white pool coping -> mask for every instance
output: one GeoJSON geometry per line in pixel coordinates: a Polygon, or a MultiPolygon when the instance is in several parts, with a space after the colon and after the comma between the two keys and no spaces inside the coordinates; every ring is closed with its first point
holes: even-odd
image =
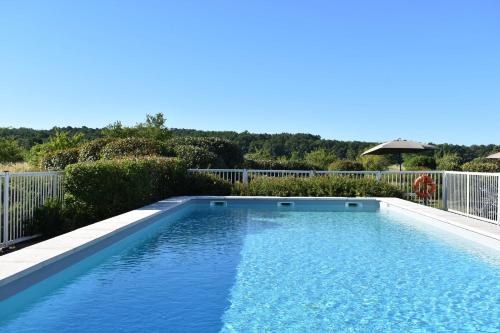
{"type": "Polygon", "coordinates": [[[500,251],[500,226],[465,217],[460,215],[395,198],[365,198],[325,197],[286,197],[281,198],[275,197],[251,196],[242,197],[238,196],[189,196],[187,197],[173,197],[93,224],[4,255],[0,257],[0,288],[28,276],[32,273],[82,251],[111,238],[135,226],[148,221],[153,217],[166,212],[175,210],[194,200],[250,200],[254,199],[267,200],[308,201],[323,201],[358,200],[378,201],[382,207],[393,207],[438,221],[442,223],[441,227],[455,233],[494,249],[500,251]]]}

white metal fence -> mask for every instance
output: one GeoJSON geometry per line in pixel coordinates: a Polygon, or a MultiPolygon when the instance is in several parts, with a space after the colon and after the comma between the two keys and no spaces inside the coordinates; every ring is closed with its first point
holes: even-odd
{"type": "Polygon", "coordinates": [[[210,173],[232,183],[238,182],[247,183],[253,178],[257,176],[278,177],[307,177],[325,175],[332,175],[359,179],[362,178],[370,178],[379,180],[394,185],[402,190],[406,199],[419,203],[424,203],[424,200],[418,197],[414,192],[412,187],[415,180],[423,174],[431,176],[436,185],[436,190],[427,200],[427,204],[437,208],[444,208],[443,197],[443,171],[342,171],[324,171],[302,170],[268,170],[234,169],[190,169],[189,171],[193,173],[210,173]]]}
{"type": "Polygon", "coordinates": [[[446,209],[450,211],[477,219],[493,223],[500,224],[500,215],[498,209],[500,201],[500,173],[481,173],[438,171],[322,171],[300,170],[257,170],[235,169],[189,169],[193,173],[210,173],[232,183],[238,182],[247,183],[254,177],[258,176],[277,177],[307,177],[323,175],[332,175],[355,178],[371,178],[391,184],[403,191],[405,199],[424,204],[424,200],[416,196],[413,186],[415,180],[422,175],[430,176],[436,185],[436,191],[426,200],[425,204],[438,208],[446,209]]]}
{"type": "Polygon", "coordinates": [[[54,172],[30,172],[10,173],[6,172],[0,174],[0,248],[8,246],[12,244],[26,240],[32,237],[32,233],[27,224],[32,219],[35,208],[41,206],[50,198],[62,198],[63,194],[63,188],[62,183],[63,177],[62,173],[54,172]]]}
{"type": "Polygon", "coordinates": [[[449,172],[446,172],[446,195],[447,209],[450,211],[493,223],[500,224],[499,206],[500,200],[500,174],[488,173],[449,172]]]}

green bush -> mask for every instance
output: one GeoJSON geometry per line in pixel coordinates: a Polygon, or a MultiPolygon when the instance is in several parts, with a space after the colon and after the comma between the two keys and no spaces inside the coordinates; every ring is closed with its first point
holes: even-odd
{"type": "Polygon", "coordinates": [[[407,154],[406,154],[405,154],[403,158],[404,160],[403,165],[405,168],[405,170],[434,170],[436,167],[436,162],[433,156],[407,154]]]}
{"type": "Polygon", "coordinates": [[[244,165],[247,169],[255,169],[278,170],[315,170],[316,168],[315,166],[303,161],[287,160],[258,160],[246,159],[244,165]]]}
{"type": "Polygon", "coordinates": [[[496,162],[485,160],[487,161],[485,161],[478,159],[462,164],[462,169],[463,171],[474,172],[500,172],[500,165],[496,162]]]}
{"type": "Polygon", "coordinates": [[[25,152],[23,148],[22,148],[17,141],[9,139],[0,139],[0,163],[12,163],[22,161],[24,158],[25,152]]]}
{"type": "MultiPolygon", "coordinates": [[[[226,139],[215,137],[195,137],[186,136],[182,137],[176,137],[169,140],[168,144],[176,149],[176,147],[183,146],[183,147],[188,146],[200,148],[214,154],[220,158],[220,167],[229,168],[233,168],[240,165],[244,161],[242,152],[239,146],[226,139]]],[[[178,155],[180,157],[184,157],[179,155],[178,155]]]]}
{"type": "Polygon", "coordinates": [[[437,170],[452,171],[460,171],[461,169],[461,161],[460,157],[456,154],[446,154],[436,160],[437,165],[436,168],[437,170]]]}
{"type": "Polygon", "coordinates": [[[44,169],[49,170],[64,170],[67,165],[73,164],[78,162],[79,151],[78,148],[70,148],[47,153],[41,160],[41,165],[44,169]]]}
{"type": "Polygon", "coordinates": [[[186,180],[185,185],[184,195],[230,195],[232,191],[232,185],[228,182],[221,179],[221,178],[214,175],[201,173],[196,173],[194,174],[189,174],[186,180]]]}
{"type": "Polygon", "coordinates": [[[70,231],[88,224],[89,221],[92,221],[92,217],[87,207],[80,203],[71,200],[67,200],[64,203],[59,200],[49,199],[41,206],[35,208],[32,220],[27,224],[28,232],[32,234],[40,234],[47,237],[55,236],[70,231]]]}
{"type": "Polygon", "coordinates": [[[74,148],[76,148],[83,142],[84,138],[82,133],[71,135],[70,133],[57,130],[54,135],[50,137],[47,141],[41,144],[34,145],[30,150],[28,156],[29,162],[33,165],[37,166],[41,166],[42,160],[52,153],[63,150],[74,148]]]}
{"type": "Polygon", "coordinates": [[[135,137],[131,137],[127,138],[119,139],[110,142],[103,147],[101,154],[102,159],[110,159],[121,158],[131,156],[135,157],[140,156],[152,156],[156,155],[163,156],[173,156],[173,151],[165,144],[151,139],[135,137]]]}
{"type": "Polygon", "coordinates": [[[339,161],[335,161],[330,164],[328,169],[334,171],[362,171],[365,169],[364,168],[363,164],[357,161],[347,160],[337,160],[339,161]]]}
{"type": "Polygon", "coordinates": [[[360,161],[363,165],[364,170],[375,171],[380,171],[387,170],[388,168],[392,163],[391,159],[387,156],[383,155],[365,155],[360,158],[360,161]]]}
{"type": "Polygon", "coordinates": [[[328,168],[329,165],[337,159],[336,155],[330,151],[329,151],[325,149],[317,149],[305,154],[304,159],[304,161],[311,165],[315,166],[316,169],[324,170],[328,168]]]}
{"type": "Polygon", "coordinates": [[[104,160],[93,162],[87,162],[74,164],[66,167],[65,183],[66,199],[77,205],[83,205],[89,210],[89,214],[96,220],[113,216],[183,192],[183,188],[186,177],[186,170],[183,162],[173,158],[150,157],[139,159],[104,160]]]}
{"type": "Polygon", "coordinates": [[[103,148],[113,140],[109,138],[99,138],[85,143],[80,146],[79,153],[78,161],[83,162],[96,161],[100,159],[103,148]]]}
{"type": "Polygon", "coordinates": [[[199,147],[195,146],[185,145],[180,145],[174,147],[175,154],[186,163],[187,168],[223,168],[225,164],[224,163],[221,158],[214,153],[204,148],[199,147]]]}
{"type": "Polygon", "coordinates": [[[323,196],[346,197],[355,197],[359,196],[370,197],[402,197],[402,193],[397,187],[369,178],[357,179],[339,176],[331,176],[329,175],[304,178],[288,177],[277,178],[271,177],[258,177],[254,178],[246,185],[239,183],[235,184],[233,192],[235,195],[258,196],[280,196],[284,197],[293,196],[310,196],[314,197],[323,196]]]}

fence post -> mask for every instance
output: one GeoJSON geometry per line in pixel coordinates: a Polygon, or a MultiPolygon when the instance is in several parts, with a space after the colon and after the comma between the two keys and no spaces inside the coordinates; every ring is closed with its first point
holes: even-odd
{"type": "Polygon", "coordinates": [[[466,180],[466,213],[468,217],[470,214],[470,174],[467,173],[466,180]]]}
{"type": "Polygon", "coordinates": [[[443,172],[442,183],[442,192],[443,208],[444,210],[448,210],[448,191],[447,176],[447,172],[445,171],[443,172]]]}
{"type": "Polygon", "coordinates": [[[248,171],[247,169],[243,169],[243,174],[242,176],[243,184],[246,184],[244,185],[248,184],[248,171]]]}
{"type": "Polygon", "coordinates": [[[379,181],[381,180],[381,171],[376,171],[376,180],[379,181]]]}
{"type": "Polygon", "coordinates": [[[5,171],[4,184],[4,196],[3,209],[4,207],[3,214],[3,223],[4,221],[3,228],[3,246],[7,246],[9,238],[8,236],[9,232],[9,210],[8,205],[9,207],[9,173],[5,171]]]}
{"type": "Polygon", "coordinates": [[[500,174],[498,177],[497,190],[498,194],[497,195],[497,225],[500,225],[500,174]]]}

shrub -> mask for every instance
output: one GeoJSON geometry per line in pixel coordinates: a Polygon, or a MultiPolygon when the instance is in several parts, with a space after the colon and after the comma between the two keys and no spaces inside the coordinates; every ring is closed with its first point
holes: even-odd
{"type": "Polygon", "coordinates": [[[246,159],[244,165],[245,167],[251,169],[256,169],[279,170],[313,170],[317,168],[309,163],[303,161],[287,160],[256,160],[246,159]]]}
{"type": "Polygon", "coordinates": [[[226,139],[215,137],[194,137],[187,136],[183,137],[175,137],[168,141],[168,144],[173,147],[184,146],[192,146],[206,150],[218,156],[222,162],[220,166],[227,168],[233,168],[240,165],[244,161],[242,152],[239,146],[226,139]]]}
{"type": "Polygon", "coordinates": [[[49,138],[47,142],[33,146],[30,150],[29,155],[29,162],[33,165],[40,166],[43,159],[50,154],[55,152],[72,148],[77,148],[83,141],[83,134],[79,133],[79,134],[72,135],[68,132],[56,131],[54,135],[49,138]]]}
{"type": "Polygon", "coordinates": [[[337,160],[339,161],[335,161],[329,165],[329,170],[338,171],[363,171],[364,169],[363,164],[357,161],[347,160],[337,160]]]}
{"type": "Polygon", "coordinates": [[[434,170],[436,167],[436,162],[433,156],[405,154],[403,158],[404,160],[403,164],[405,168],[405,170],[434,170]]]}
{"type": "Polygon", "coordinates": [[[150,156],[154,155],[167,156],[173,156],[173,151],[170,150],[167,145],[157,141],[145,138],[133,137],[118,139],[110,142],[103,147],[101,154],[102,159],[108,159],[121,158],[129,156],[150,156]]]}
{"type": "Polygon", "coordinates": [[[437,164],[436,169],[438,170],[453,171],[457,171],[461,170],[461,161],[460,157],[456,154],[446,154],[436,160],[437,164]]]}
{"type": "Polygon", "coordinates": [[[224,167],[224,163],[221,158],[214,153],[206,149],[200,147],[188,145],[182,145],[174,147],[175,154],[180,158],[185,161],[187,168],[220,168],[224,167]]]}
{"type": "Polygon", "coordinates": [[[388,156],[378,155],[365,155],[360,158],[360,161],[363,165],[364,170],[377,171],[382,171],[387,169],[392,163],[392,162],[388,156]]]}
{"type": "Polygon", "coordinates": [[[473,172],[500,172],[500,166],[497,162],[486,160],[488,159],[477,159],[463,164],[462,166],[462,170],[464,171],[473,172]]]}
{"type": "Polygon", "coordinates": [[[35,208],[32,220],[28,223],[27,228],[31,234],[40,234],[47,237],[55,236],[70,231],[87,224],[92,218],[88,209],[82,204],[69,199],[64,203],[59,200],[49,199],[41,206],[35,208]]]}
{"type": "Polygon", "coordinates": [[[304,159],[307,163],[314,166],[318,169],[324,170],[327,169],[330,164],[336,160],[337,160],[337,158],[335,154],[325,149],[318,149],[305,154],[304,159]]]}
{"type": "Polygon", "coordinates": [[[202,173],[197,173],[193,174],[189,174],[185,183],[185,190],[182,194],[189,195],[230,195],[232,191],[232,185],[228,182],[221,179],[221,178],[214,175],[202,173]]]}
{"type": "Polygon", "coordinates": [[[100,159],[103,148],[113,140],[109,138],[100,138],[85,143],[80,146],[78,161],[81,162],[96,161],[100,159]]]}
{"type": "Polygon", "coordinates": [[[182,192],[186,175],[186,171],[184,163],[174,158],[151,157],[140,159],[105,160],[79,163],[68,166],[65,171],[65,188],[68,200],[75,205],[83,205],[89,210],[89,214],[96,220],[105,218],[125,212],[182,192]]]}
{"type": "Polygon", "coordinates": [[[9,139],[0,139],[0,163],[13,163],[23,161],[25,152],[23,148],[22,148],[17,141],[9,139]]]}
{"type": "Polygon", "coordinates": [[[317,176],[315,177],[302,178],[288,177],[277,178],[271,177],[258,177],[254,178],[246,185],[237,183],[235,184],[233,193],[237,195],[258,196],[281,196],[285,197],[292,196],[331,196],[350,197],[363,196],[370,197],[374,196],[379,197],[402,197],[402,192],[395,186],[369,178],[356,179],[347,177],[337,176],[317,176]]]}
{"type": "Polygon", "coordinates": [[[68,165],[73,164],[78,162],[79,151],[78,148],[67,148],[69,149],[60,150],[53,152],[48,153],[43,157],[41,161],[41,165],[44,169],[49,170],[64,170],[68,165]]]}

